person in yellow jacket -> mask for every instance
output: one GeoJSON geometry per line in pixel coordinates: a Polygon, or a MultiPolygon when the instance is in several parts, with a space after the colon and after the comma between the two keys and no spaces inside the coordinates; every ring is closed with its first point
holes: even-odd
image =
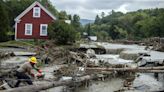
{"type": "Polygon", "coordinates": [[[16,72],[16,76],[18,80],[15,86],[15,87],[19,87],[20,82],[21,84],[21,80],[22,80],[26,82],[30,85],[33,85],[32,81],[30,77],[30,76],[35,77],[34,73],[30,72],[33,70],[31,69],[36,69],[40,74],[41,72],[41,70],[36,68],[35,67],[35,63],[36,65],[37,61],[36,57],[31,57],[30,59],[29,57],[29,62],[26,62],[18,68],[16,72]]]}

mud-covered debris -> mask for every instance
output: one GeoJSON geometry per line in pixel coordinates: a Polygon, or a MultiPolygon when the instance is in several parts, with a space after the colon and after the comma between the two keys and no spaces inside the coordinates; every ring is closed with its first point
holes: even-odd
{"type": "Polygon", "coordinates": [[[62,64],[68,62],[70,58],[70,55],[69,50],[65,49],[61,47],[54,47],[56,46],[49,48],[51,47],[49,47],[45,49],[43,49],[39,51],[38,50],[37,57],[39,58],[43,61],[41,62],[45,62],[47,64],[62,64]]]}
{"type": "Polygon", "coordinates": [[[57,71],[56,75],[67,76],[73,76],[74,75],[76,70],[77,70],[77,66],[75,65],[69,65],[71,66],[66,66],[62,67],[57,71]]]}
{"type": "Polygon", "coordinates": [[[0,60],[10,58],[8,57],[12,57],[16,55],[12,52],[8,52],[2,51],[0,53],[0,60]]]}

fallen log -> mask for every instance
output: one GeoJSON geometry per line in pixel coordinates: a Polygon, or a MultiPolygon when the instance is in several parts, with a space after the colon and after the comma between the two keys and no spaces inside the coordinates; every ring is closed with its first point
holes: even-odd
{"type": "Polygon", "coordinates": [[[145,71],[148,70],[164,70],[164,66],[161,66],[157,67],[140,67],[132,68],[128,67],[122,68],[88,68],[87,66],[86,70],[90,70],[103,71],[123,71],[136,72],[143,72],[145,69],[145,71]]]}
{"type": "Polygon", "coordinates": [[[138,71],[138,72],[145,73],[164,73],[164,70],[146,70],[142,71],[138,71]]]}
{"type": "Polygon", "coordinates": [[[81,82],[87,80],[89,80],[94,78],[96,77],[91,75],[87,75],[85,76],[79,77],[74,80],[70,79],[71,80],[60,81],[56,81],[50,82],[42,83],[38,85],[31,85],[15,88],[14,88],[7,90],[1,92],[38,92],[39,91],[48,89],[59,86],[67,85],[71,84],[75,82],[81,82]]]}
{"type": "MultiPolygon", "coordinates": [[[[135,72],[146,73],[164,73],[164,70],[143,70],[139,71],[135,71],[135,72]]],[[[98,73],[102,74],[112,74],[112,72],[110,71],[102,71],[98,73]]]]}

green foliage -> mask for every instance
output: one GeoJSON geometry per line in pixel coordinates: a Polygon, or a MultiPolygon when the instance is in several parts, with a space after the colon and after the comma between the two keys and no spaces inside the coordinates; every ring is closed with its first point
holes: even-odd
{"type": "Polygon", "coordinates": [[[94,24],[100,24],[100,20],[101,20],[99,16],[100,15],[96,15],[95,21],[94,24]]]}
{"type": "Polygon", "coordinates": [[[60,11],[59,14],[59,19],[62,20],[66,20],[67,19],[67,15],[66,11],[60,11]]]}
{"type": "Polygon", "coordinates": [[[80,33],[76,32],[73,26],[64,22],[65,21],[58,21],[54,23],[49,26],[48,30],[49,38],[55,40],[56,42],[56,43],[64,45],[67,44],[71,44],[75,42],[76,40],[80,38],[80,34],[79,36],[80,33]]]}
{"type": "Polygon", "coordinates": [[[102,19],[103,18],[105,17],[105,13],[103,11],[101,14],[102,19]]]}
{"type": "Polygon", "coordinates": [[[9,23],[8,14],[5,10],[4,2],[2,1],[0,1],[0,42],[3,42],[8,40],[9,38],[7,34],[9,31],[9,23]]]}
{"type": "Polygon", "coordinates": [[[50,1],[51,0],[40,0],[40,3],[50,11],[51,11],[51,13],[57,17],[59,17],[59,13],[58,12],[55,8],[56,7],[52,5],[50,1]]]}
{"type": "Polygon", "coordinates": [[[5,6],[7,7],[6,10],[9,14],[11,16],[9,18],[10,22],[10,26],[13,26],[15,22],[14,23],[14,18],[15,18],[29,6],[36,0],[8,0],[6,1],[5,2],[5,6]]]}
{"type": "Polygon", "coordinates": [[[108,41],[106,40],[111,38],[109,34],[108,35],[109,28],[110,30],[110,25],[103,24],[99,25],[91,24],[87,24],[84,29],[85,32],[88,33],[88,36],[95,36],[93,35],[97,36],[99,41],[104,41],[102,40],[106,41],[108,41]]]}
{"type": "Polygon", "coordinates": [[[109,40],[109,36],[107,32],[103,31],[100,31],[95,33],[99,41],[105,41],[109,40]]]}
{"type": "Polygon", "coordinates": [[[86,29],[88,36],[91,36],[91,24],[88,24],[87,28],[86,29]]]}
{"type": "Polygon", "coordinates": [[[79,29],[77,28],[79,28],[81,24],[80,23],[80,17],[79,16],[75,14],[73,17],[72,24],[78,32],[79,29]]]}
{"type": "Polygon", "coordinates": [[[112,38],[123,39],[127,37],[127,31],[124,30],[124,29],[117,26],[115,26],[114,32],[118,35],[115,35],[115,37],[112,38]]]}
{"type": "MultiPolygon", "coordinates": [[[[131,12],[124,14],[120,12],[115,12],[113,9],[110,14],[101,18],[97,15],[95,19],[95,23],[91,25],[90,30],[91,32],[89,33],[93,34],[97,34],[102,31],[103,33],[104,31],[108,34],[109,38],[116,39],[125,39],[136,40],[140,40],[144,38],[153,37],[164,37],[164,10],[162,7],[161,9],[155,8],[157,9],[152,9],[140,10],[133,12],[131,12]]],[[[101,37],[98,37],[98,39],[101,39],[101,37]]],[[[103,13],[102,15],[104,15],[103,13]]]]}

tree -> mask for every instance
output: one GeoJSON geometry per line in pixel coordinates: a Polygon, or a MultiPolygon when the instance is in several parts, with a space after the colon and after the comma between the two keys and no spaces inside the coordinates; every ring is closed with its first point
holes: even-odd
{"type": "Polygon", "coordinates": [[[68,17],[66,11],[60,11],[59,14],[59,18],[60,20],[64,20],[68,19],[68,17]]]}
{"type": "Polygon", "coordinates": [[[15,23],[14,18],[15,18],[29,6],[36,0],[7,0],[5,1],[4,1],[6,8],[7,13],[8,11],[8,15],[10,15],[9,19],[11,28],[15,23]]]}
{"type": "Polygon", "coordinates": [[[116,34],[114,39],[123,39],[127,37],[127,31],[123,30],[124,29],[117,26],[116,25],[114,30],[115,34],[116,34]]]}
{"type": "Polygon", "coordinates": [[[100,24],[101,20],[99,16],[100,15],[96,15],[95,21],[94,24],[100,24]]]}
{"type": "Polygon", "coordinates": [[[157,18],[157,20],[153,23],[157,25],[156,26],[159,31],[156,31],[160,34],[157,36],[162,37],[164,37],[164,13],[162,12],[157,18]]]}
{"type": "Polygon", "coordinates": [[[73,16],[72,25],[74,26],[77,31],[78,29],[79,28],[81,24],[80,23],[80,17],[76,14],[74,15],[73,16]]]}
{"type": "Polygon", "coordinates": [[[51,11],[51,13],[58,17],[58,15],[59,17],[58,12],[55,8],[56,7],[52,5],[50,1],[51,0],[40,0],[41,4],[45,7],[50,11],[51,11]]]}
{"type": "Polygon", "coordinates": [[[87,31],[88,36],[91,36],[91,24],[88,24],[87,27],[86,31],[87,31]]]}
{"type": "Polygon", "coordinates": [[[72,20],[72,15],[68,15],[68,18],[71,22],[72,20]]]}
{"type": "Polygon", "coordinates": [[[49,38],[55,40],[57,44],[61,44],[65,45],[66,44],[70,44],[74,43],[77,39],[78,37],[79,39],[79,33],[75,31],[74,27],[72,25],[68,24],[63,21],[58,21],[54,23],[49,26],[48,30],[48,34],[49,38]]]}
{"type": "Polygon", "coordinates": [[[109,36],[113,39],[122,39],[137,40],[141,40],[145,38],[154,37],[164,37],[164,25],[163,27],[164,21],[164,9],[162,8],[158,8],[154,9],[148,9],[135,11],[124,14],[120,12],[115,12],[113,9],[110,14],[106,16],[105,17],[103,12],[102,15],[101,13],[102,17],[100,20],[96,15],[95,22],[90,28],[90,33],[94,34],[95,33],[97,34],[103,31],[107,32],[109,36]],[[98,22],[98,21],[100,21],[99,25],[98,22]]]}
{"type": "Polygon", "coordinates": [[[110,38],[107,32],[105,31],[100,31],[95,33],[99,41],[106,41],[110,38]]]}
{"type": "Polygon", "coordinates": [[[105,13],[103,11],[101,14],[102,19],[103,18],[105,17],[105,13]]]}
{"type": "Polygon", "coordinates": [[[9,38],[7,34],[9,31],[9,18],[7,12],[5,10],[4,2],[2,1],[0,1],[0,35],[1,39],[0,37],[0,42],[7,41],[9,38]]]}

